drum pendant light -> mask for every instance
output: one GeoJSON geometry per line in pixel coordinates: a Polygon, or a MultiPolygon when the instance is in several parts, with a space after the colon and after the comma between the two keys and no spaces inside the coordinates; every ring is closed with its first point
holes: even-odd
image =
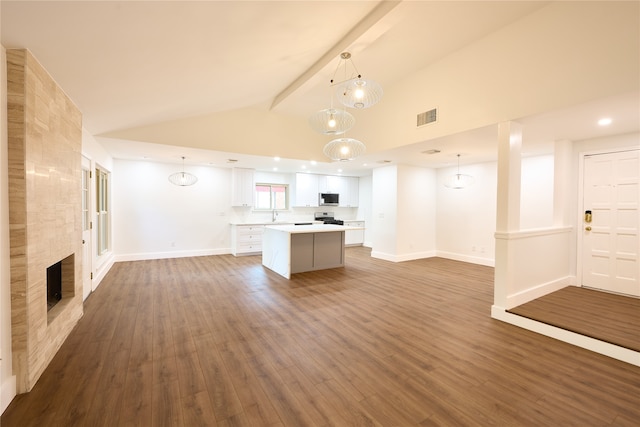
{"type": "Polygon", "coordinates": [[[182,172],[178,172],[171,174],[168,178],[171,183],[175,185],[182,186],[189,186],[193,185],[197,182],[198,178],[194,175],[184,171],[184,162],[185,158],[183,155],[182,159],[183,165],[182,172]]]}

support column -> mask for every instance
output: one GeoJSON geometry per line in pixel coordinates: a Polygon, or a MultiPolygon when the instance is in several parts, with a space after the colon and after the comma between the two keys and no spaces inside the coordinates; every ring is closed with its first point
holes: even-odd
{"type": "Polygon", "coordinates": [[[515,282],[515,256],[511,248],[508,233],[518,231],[520,227],[521,158],[522,134],[522,126],[516,122],[504,122],[499,124],[498,133],[498,163],[497,186],[496,237],[494,297],[494,305],[506,309],[510,286],[515,282]]]}
{"type": "Polygon", "coordinates": [[[571,157],[572,153],[572,141],[565,140],[555,141],[554,148],[554,189],[553,212],[553,225],[559,227],[568,226],[571,222],[570,211],[567,200],[571,200],[570,185],[568,172],[572,171],[571,157]]]}

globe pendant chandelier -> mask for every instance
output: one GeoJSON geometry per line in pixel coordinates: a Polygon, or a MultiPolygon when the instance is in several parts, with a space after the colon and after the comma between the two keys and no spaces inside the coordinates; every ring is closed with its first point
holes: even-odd
{"type": "Polygon", "coordinates": [[[460,167],[459,162],[460,158],[460,154],[457,154],[457,173],[450,176],[445,179],[444,185],[449,188],[456,189],[463,189],[473,184],[475,179],[469,175],[460,173],[460,167]]]}
{"type": "Polygon", "coordinates": [[[198,178],[194,175],[184,171],[184,162],[185,158],[183,155],[182,159],[183,165],[182,172],[178,172],[171,174],[168,178],[171,183],[175,185],[182,186],[189,186],[193,185],[197,182],[198,178]]]}
{"type": "MultiPolygon", "coordinates": [[[[326,135],[343,135],[355,125],[355,118],[346,111],[346,107],[361,109],[370,107],[378,102],[382,96],[382,89],[377,83],[371,80],[362,79],[351,59],[351,55],[348,51],[340,54],[340,59],[333,77],[330,81],[330,88],[337,87],[336,96],[343,106],[342,109],[334,108],[332,94],[330,108],[319,111],[310,117],[309,122],[313,130],[326,135]],[[335,77],[342,65],[344,72],[344,77],[342,81],[336,82],[335,77]],[[349,75],[349,63],[353,69],[349,75]]],[[[342,136],[329,142],[324,148],[324,155],[335,161],[349,161],[363,154],[366,150],[365,144],[356,139],[342,136]]]]}

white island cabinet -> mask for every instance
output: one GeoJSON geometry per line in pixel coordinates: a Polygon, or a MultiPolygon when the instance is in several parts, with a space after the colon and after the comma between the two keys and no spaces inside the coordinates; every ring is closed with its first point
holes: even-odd
{"type": "Polygon", "coordinates": [[[262,264],[266,267],[288,279],[295,273],[340,267],[344,267],[345,243],[345,232],[357,227],[324,224],[317,224],[313,225],[297,225],[265,226],[262,237],[262,264]]]}

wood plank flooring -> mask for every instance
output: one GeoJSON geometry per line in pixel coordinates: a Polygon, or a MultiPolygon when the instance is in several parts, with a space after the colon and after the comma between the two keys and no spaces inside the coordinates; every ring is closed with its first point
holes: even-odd
{"type": "Polygon", "coordinates": [[[569,286],[562,289],[509,310],[509,312],[568,330],[640,352],[640,298],[630,297],[608,293],[581,287],[569,286]]]}
{"type": "Polygon", "coordinates": [[[258,256],[236,258],[231,255],[117,263],[85,305],[86,313],[31,392],[17,397],[1,417],[1,427],[22,426],[530,426],[637,426],[640,419],[640,368],[491,319],[493,276],[491,268],[436,258],[397,263],[372,259],[367,248],[347,248],[346,268],[297,274],[289,281],[262,267],[258,256]]]}

